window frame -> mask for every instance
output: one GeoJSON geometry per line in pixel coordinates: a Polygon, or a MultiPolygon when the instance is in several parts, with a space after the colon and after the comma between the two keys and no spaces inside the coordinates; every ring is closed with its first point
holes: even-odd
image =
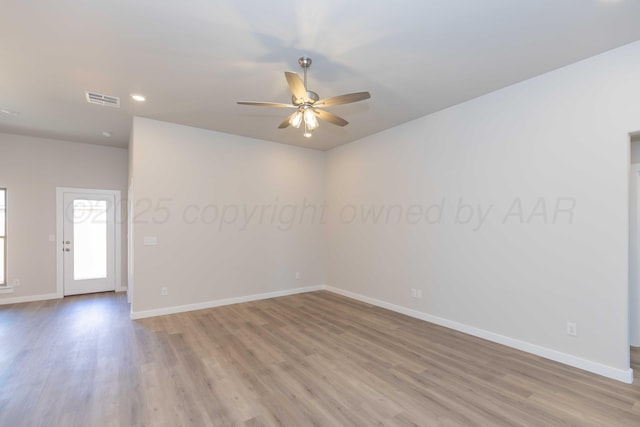
{"type": "Polygon", "coordinates": [[[3,258],[0,262],[2,262],[3,269],[4,275],[4,281],[0,283],[0,287],[8,287],[7,272],[7,187],[0,187],[0,193],[2,193],[4,199],[2,204],[4,211],[4,222],[0,227],[4,227],[3,232],[1,236],[3,248],[3,258]]]}

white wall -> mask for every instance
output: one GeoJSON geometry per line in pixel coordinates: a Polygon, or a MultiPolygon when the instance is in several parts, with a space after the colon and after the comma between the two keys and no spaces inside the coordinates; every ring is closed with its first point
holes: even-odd
{"type": "MultiPolygon", "coordinates": [[[[20,279],[20,286],[15,288],[13,293],[0,294],[0,303],[18,300],[35,299],[44,296],[52,297],[56,292],[56,242],[49,242],[49,235],[56,233],[56,187],[74,187],[96,189],[119,190],[126,202],[127,164],[127,150],[123,149],[0,133],[0,186],[7,187],[8,201],[8,258],[7,275],[9,285],[16,279],[20,279]]],[[[123,245],[122,264],[123,271],[122,284],[126,287],[126,245],[123,245]]],[[[123,231],[122,241],[126,242],[126,235],[123,231]]],[[[123,203],[123,218],[127,217],[123,203]]]]}
{"type": "Polygon", "coordinates": [[[320,223],[324,192],[324,156],[321,152],[140,118],[135,118],[131,145],[133,208],[133,317],[170,312],[178,307],[222,300],[323,284],[323,228],[320,223]],[[145,236],[158,238],[158,246],[143,245],[145,236]],[[169,296],[161,296],[161,287],[169,287],[169,296]],[[295,272],[300,272],[300,279],[295,278],[295,272]]]}
{"type": "Polygon", "coordinates": [[[496,336],[579,366],[585,359],[590,368],[629,380],[627,281],[629,132],[640,130],[640,43],[634,43],[327,152],[326,191],[330,212],[327,228],[326,284],[360,295],[404,307],[496,336]],[[379,208],[397,204],[388,223],[383,217],[375,224],[358,219],[350,223],[353,205],[379,208]],[[430,224],[423,220],[413,224],[421,208],[432,207],[430,224]],[[578,337],[566,335],[566,321],[578,323],[578,337]],[[411,298],[411,288],[423,289],[423,299],[411,298]],[[519,202],[523,209],[523,220],[514,214],[519,202]],[[405,217],[396,224],[395,215],[401,209],[405,217]],[[473,214],[466,208],[457,209],[460,203],[473,207],[473,214]],[[563,211],[553,218],[557,203],[563,211]],[[445,201],[439,222],[437,209],[445,201]],[[480,213],[487,216],[481,226],[480,213]],[[568,212],[575,201],[572,217],[568,212]]]}

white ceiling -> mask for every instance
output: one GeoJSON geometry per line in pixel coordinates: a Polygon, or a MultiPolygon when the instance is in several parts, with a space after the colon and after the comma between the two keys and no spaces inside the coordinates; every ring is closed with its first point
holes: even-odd
{"type": "Polygon", "coordinates": [[[0,15],[0,109],[18,111],[18,117],[0,113],[0,132],[32,135],[73,141],[127,147],[133,115],[283,143],[325,149],[343,144],[630,42],[640,40],[640,0],[350,0],[244,0],[56,0],[3,0],[0,15]],[[308,87],[324,97],[351,92],[370,90],[372,99],[329,109],[351,123],[343,129],[324,122],[310,140],[303,138],[301,129],[276,129],[290,110],[236,105],[237,100],[291,102],[283,71],[301,71],[296,60],[303,55],[313,58],[308,87]],[[118,109],[87,104],[84,90],[122,97],[122,107],[118,109]],[[147,102],[139,105],[128,98],[132,92],[146,94],[147,102]],[[112,138],[102,137],[102,131],[112,131],[112,138]]]}

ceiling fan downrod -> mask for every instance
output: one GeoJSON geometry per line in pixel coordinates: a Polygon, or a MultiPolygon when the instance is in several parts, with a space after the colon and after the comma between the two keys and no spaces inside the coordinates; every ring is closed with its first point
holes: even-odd
{"type": "Polygon", "coordinates": [[[312,63],[312,59],[308,57],[300,57],[298,61],[299,64],[303,69],[304,80],[303,81],[305,89],[306,90],[308,91],[307,80],[307,70],[310,66],[312,63]]]}

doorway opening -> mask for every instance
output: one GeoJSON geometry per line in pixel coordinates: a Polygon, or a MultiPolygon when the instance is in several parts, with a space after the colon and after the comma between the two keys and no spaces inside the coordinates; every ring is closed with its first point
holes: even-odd
{"type": "Polygon", "coordinates": [[[121,290],[121,244],[120,191],[71,188],[57,188],[57,246],[57,293],[59,297],[73,295],[121,290]]]}
{"type": "Polygon", "coordinates": [[[629,306],[628,311],[630,355],[630,367],[635,370],[640,366],[640,132],[630,133],[629,195],[629,207],[628,266],[628,296],[629,306]]]}

